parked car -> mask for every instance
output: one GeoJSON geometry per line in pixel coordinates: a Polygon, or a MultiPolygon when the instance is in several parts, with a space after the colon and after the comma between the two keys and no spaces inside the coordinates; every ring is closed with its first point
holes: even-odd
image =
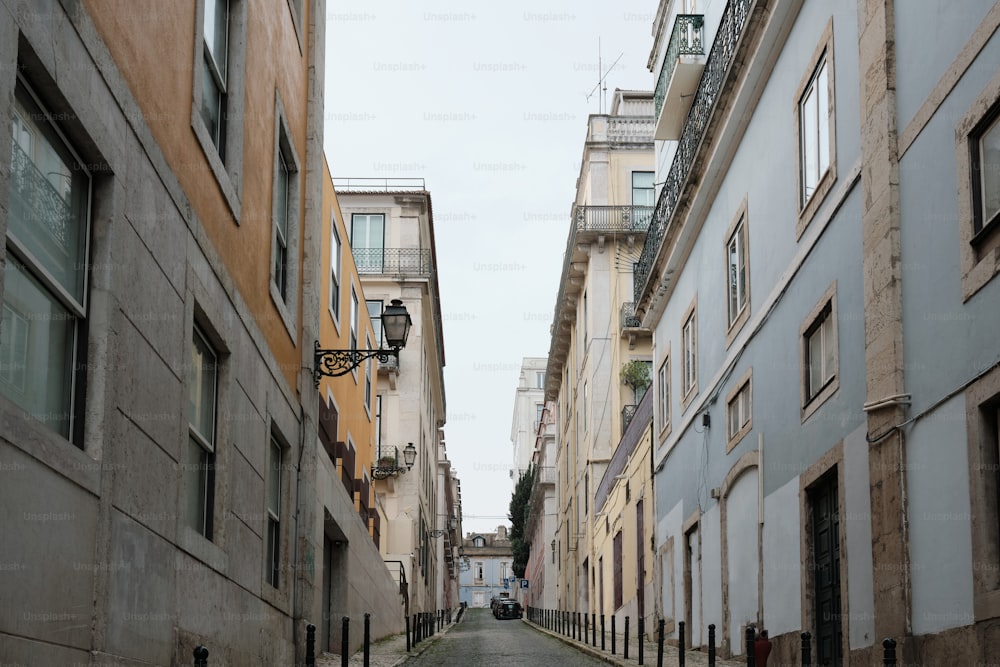
{"type": "Polygon", "coordinates": [[[522,617],[522,608],[520,604],[513,600],[506,599],[498,602],[494,610],[494,614],[497,619],[518,619],[522,617]]]}

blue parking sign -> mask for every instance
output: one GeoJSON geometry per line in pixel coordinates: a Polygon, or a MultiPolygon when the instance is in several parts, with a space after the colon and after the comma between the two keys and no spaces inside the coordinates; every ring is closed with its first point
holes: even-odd
{"type": "Polygon", "coordinates": [[[528,584],[528,580],[526,579],[521,579],[520,582],[520,588],[525,589],[529,588],[528,584]]]}

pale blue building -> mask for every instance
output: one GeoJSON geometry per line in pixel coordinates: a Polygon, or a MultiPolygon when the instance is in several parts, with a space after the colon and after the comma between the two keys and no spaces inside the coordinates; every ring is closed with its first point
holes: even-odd
{"type": "Polygon", "coordinates": [[[505,592],[515,598],[518,582],[514,577],[512,569],[512,549],[506,526],[499,526],[495,533],[470,533],[463,541],[461,552],[462,567],[459,578],[459,600],[468,606],[478,608],[489,607],[491,599],[505,592]]]}

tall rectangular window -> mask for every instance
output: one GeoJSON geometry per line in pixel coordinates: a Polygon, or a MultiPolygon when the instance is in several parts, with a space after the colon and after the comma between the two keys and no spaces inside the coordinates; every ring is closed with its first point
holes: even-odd
{"type": "Polygon", "coordinates": [[[385,254],[385,214],[359,214],[352,214],[351,237],[350,241],[355,262],[359,272],[364,273],[382,273],[384,268],[385,254]]]}
{"type": "Polygon", "coordinates": [[[20,77],[16,83],[12,112],[12,144],[2,318],[0,325],[0,392],[32,416],[65,437],[82,445],[81,406],[84,376],[76,359],[85,354],[87,298],[89,219],[91,184],[89,173],[51,121],[51,114],[41,106],[20,77]]]}
{"type": "MultiPolygon", "coordinates": [[[[365,363],[365,389],[364,393],[365,407],[366,412],[371,416],[372,404],[373,383],[372,376],[372,369],[377,360],[374,359],[368,359],[365,363]]],[[[367,339],[366,350],[372,350],[371,340],[367,339]]]]}
{"type": "Polygon", "coordinates": [[[728,288],[727,311],[729,328],[733,327],[746,307],[748,293],[747,282],[746,224],[745,215],[738,220],[736,227],[728,239],[726,247],[726,263],[728,288]]]}
{"type": "Polygon", "coordinates": [[[538,403],[536,406],[536,421],[535,419],[536,431],[538,426],[542,421],[544,409],[544,404],[538,403]]]}
{"type": "Polygon", "coordinates": [[[545,383],[545,372],[536,372],[535,377],[536,375],[536,381],[535,388],[540,389],[544,389],[545,383]]]}
{"type": "Polygon", "coordinates": [[[230,15],[229,0],[204,0],[204,38],[201,113],[205,125],[220,156],[224,157],[226,148],[225,141],[228,98],[229,20],[230,15]]]}
{"type": "Polygon", "coordinates": [[[697,382],[697,338],[696,311],[693,303],[684,320],[681,333],[682,347],[682,396],[686,399],[693,395],[697,382]]]}
{"type": "Polygon", "coordinates": [[[330,282],[329,309],[333,318],[339,325],[340,311],[340,300],[342,257],[341,241],[337,226],[336,218],[331,213],[331,235],[330,282]]]}
{"type": "Polygon", "coordinates": [[[282,462],[283,454],[282,446],[272,434],[270,441],[268,458],[267,529],[266,575],[269,585],[278,589],[280,580],[281,526],[282,462]]]}
{"type": "Polygon", "coordinates": [[[836,366],[833,328],[834,324],[829,303],[822,311],[811,327],[806,331],[806,357],[804,365],[806,373],[807,399],[812,400],[833,376],[836,366]]]}
{"type": "Polygon", "coordinates": [[[588,425],[587,421],[588,415],[588,385],[587,381],[584,381],[582,391],[582,404],[581,408],[584,432],[588,429],[588,425]]]}
{"type": "Polygon", "coordinates": [[[623,575],[622,570],[623,548],[623,539],[622,532],[619,530],[615,535],[613,539],[613,549],[614,571],[613,576],[614,598],[614,610],[619,609],[623,603],[623,575]]]}
{"type": "Polygon", "coordinates": [[[657,378],[657,396],[659,423],[661,431],[667,428],[670,423],[670,414],[669,355],[664,358],[659,368],[657,378]]]}
{"type": "Polygon", "coordinates": [[[383,300],[366,300],[367,310],[371,321],[375,336],[375,342],[378,348],[382,348],[383,344],[383,333],[381,317],[383,310],[383,300]]]}
{"type": "Polygon", "coordinates": [[[381,434],[382,399],[382,395],[377,395],[375,405],[375,428],[376,450],[381,457],[381,434]]]}
{"type": "Polygon", "coordinates": [[[275,245],[273,279],[278,292],[283,300],[287,300],[287,281],[289,214],[289,201],[291,186],[291,174],[283,154],[279,149],[278,154],[278,165],[275,177],[274,191],[275,203],[274,221],[275,227],[275,245]]]}
{"type": "Polygon", "coordinates": [[[1000,113],[994,110],[992,118],[988,118],[981,129],[974,132],[970,139],[972,150],[972,175],[974,206],[974,233],[978,234],[1000,216],[1000,113]]]}
{"type": "Polygon", "coordinates": [[[646,171],[634,171],[632,174],[632,204],[635,206],[654,206],[654,172],[646,171]]]}
{"type": "Polygon", "coordinates": [[[187,501],[188,523],[207,539],[212,539],[213,528],[215,440],[216,432],[218,363],[216,354],[200,330],[196,327],[192,335],[191,355],[191,376],[189,380],[189,437],[185,486],[187,501]]]}
{"type": "Polygon", "coordinates": [[[800,195],[800,207],[804,207],[815,191],[820,181],[830,164],[830,135],[829,84],[825,54],[817,66],[799,102],[800,162],[802,189],[800,195]]]}
{"type": "Polygon", "coordinates": [[[727,431],[727,452],[732,450],[746,434],[750,431],[752,424],[752,371],[748,370],[746,374],[737,382],[727,396],[726,403],[727,431]]]}
{"type": "Polygon", "coordinates": [[[358,348],[359,313],[359,302],[357,293],[352,285],[351,294],[350,329],[350,349],[354,350],[358,348]]]}

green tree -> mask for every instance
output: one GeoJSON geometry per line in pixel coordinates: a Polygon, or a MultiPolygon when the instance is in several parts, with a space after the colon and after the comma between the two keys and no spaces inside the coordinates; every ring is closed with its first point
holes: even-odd
{"type": "Polygon", "coordinates": [[[512,571],[516,577],[523,578],[528,561],[531,543],[525,534],[526,525],[530,508],[529,503],[534,482],[535,470],[529,465],[528,470],[520,476],[511,497],[508,517],[511,522],[510,540],[513,554],[512,571]]]}

